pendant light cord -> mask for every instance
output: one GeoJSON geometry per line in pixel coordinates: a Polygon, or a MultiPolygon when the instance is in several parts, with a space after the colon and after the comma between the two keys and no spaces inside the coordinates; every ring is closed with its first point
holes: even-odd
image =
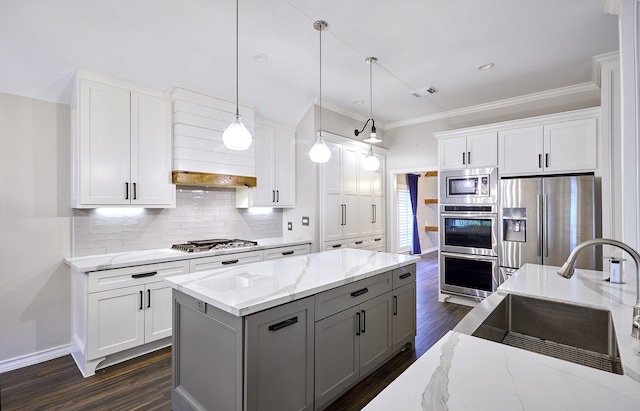
{"type": "Polygon", "coordinates": [[[239,0],[236,0],[236,115],[239,116],[239,80],[238,82],[239,74],[239,26],[239,0]]]}
{"type": "Polygon", "coordinates": [[[323,27],[321,26],[319,30],[319,101],[320,105],[319,114],[319,137],[322,138],[322,35],[323,27]]]}
{"type": "Polygon", "coordinates": [[[369,65],[370,63],[370,116],[373,121],[372,106],[372,70],[373,60],[370,60],[369,65]]]}

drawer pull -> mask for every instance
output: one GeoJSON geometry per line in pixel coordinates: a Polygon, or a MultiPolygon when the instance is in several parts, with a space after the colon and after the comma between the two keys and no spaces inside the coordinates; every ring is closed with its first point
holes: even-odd
{"type": "Polygon", "coordinates": [[[399,276],[400,279],[405,279],[411,277],[412,273],[410,272],[406,272],[408,273],[405,273],[399,276]]]}
{"type": "Polygon", "coordinates": [[[294,253],[293,249],[292,251],[288,251],[280,253],[283,255],[290,255],[294,254],[294,253]]]}
{"type": "Polygon", "coordinates": [[[297,323],[298,321],[298,316],[291,318],[278,323],[272,325],[268,327],[269,332],[270,331],[276,331],[289,326],[297,323]]]}
{"type": "Polygon", "coordinates": [[[355,244],[358,245],[362,244],[364,242],[362,241],[356,241],[355,244]]]}
{"type": "Polygon", "coordinates": [[[234,264],[239,262],[239,260],[235,259],[237,260],[233,260],[223,261],[220,263],[223,265],[227,265],[234,264]]]}
{"type": "Polygon", "coordinates": [[[131,275],[131,277],[135,279],[140,278],[149,277],[153,276],[157,274],[157,271],[153,271],[155,272],[151,272],[135,274],[131,275]]]}
{"type": "Polygon", "coordinates": [[[353,297],[357,297],[366,293],[369,291],[368,288],[364,288],[359,290],[358,290],[351,293],[350,295],[353,297]]]}
{"type": "Polygon", "coordinates": [[[375,238],[374,241],[379,242],[377,241],[381,241],[381,238],[375,238]]]}
{"type": "Polygon", "coordinates": [[[341,244],[336,244],[331,246],[333,247],[331,248],[339,248],[343,245],[341,244]]]}

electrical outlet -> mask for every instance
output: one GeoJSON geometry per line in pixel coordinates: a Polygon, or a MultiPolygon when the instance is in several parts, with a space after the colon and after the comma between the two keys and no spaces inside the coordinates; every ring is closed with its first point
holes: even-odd
{"type": "Polygon", "coordinates": [[[291,230],[293,229],[292,222],[288,222],[287,225],[288,230],[291,231],[293,231],[291,230]]]}
{"type": "Polygon", "coordinates": [[[302,225],[305,226],[309,226],[309,217],[302,217],[302,225]]]}
{"type": "Polygon", "coordinates": [[[206,303],[203,301],[196,299],[196,309],[201,312],[204,313],[206,313],[206,303]]]}

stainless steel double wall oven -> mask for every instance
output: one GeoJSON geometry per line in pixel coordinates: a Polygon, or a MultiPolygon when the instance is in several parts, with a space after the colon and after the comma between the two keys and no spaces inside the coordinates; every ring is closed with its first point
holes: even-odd
{"type": "Polygon", "coordinates": [[[440,282],[442,292],[475,297],[482,300],[496,290],[500,283],[498,264],[498,177],[496,168],[483,168],[440,172],[440,282]]]}

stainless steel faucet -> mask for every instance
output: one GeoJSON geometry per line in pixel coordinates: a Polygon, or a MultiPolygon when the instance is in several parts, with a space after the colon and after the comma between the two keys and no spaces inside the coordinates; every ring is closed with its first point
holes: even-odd
{"type": "Polygon", "coordinates": [[[636,302],[633,311],[632,337],[640,339],[640,254],[635,250],[626,244],[617,240],[602,238],[596,238],[581,243],[572,250],[567,260],[563,265],[558,272],[559,275],[566,278],[571,278],[574,273],[574,265],[580,252],[586,248],[596,245],[608,245],[617,247],[627,252],[634,259],[636,266],[636,302]]]}

